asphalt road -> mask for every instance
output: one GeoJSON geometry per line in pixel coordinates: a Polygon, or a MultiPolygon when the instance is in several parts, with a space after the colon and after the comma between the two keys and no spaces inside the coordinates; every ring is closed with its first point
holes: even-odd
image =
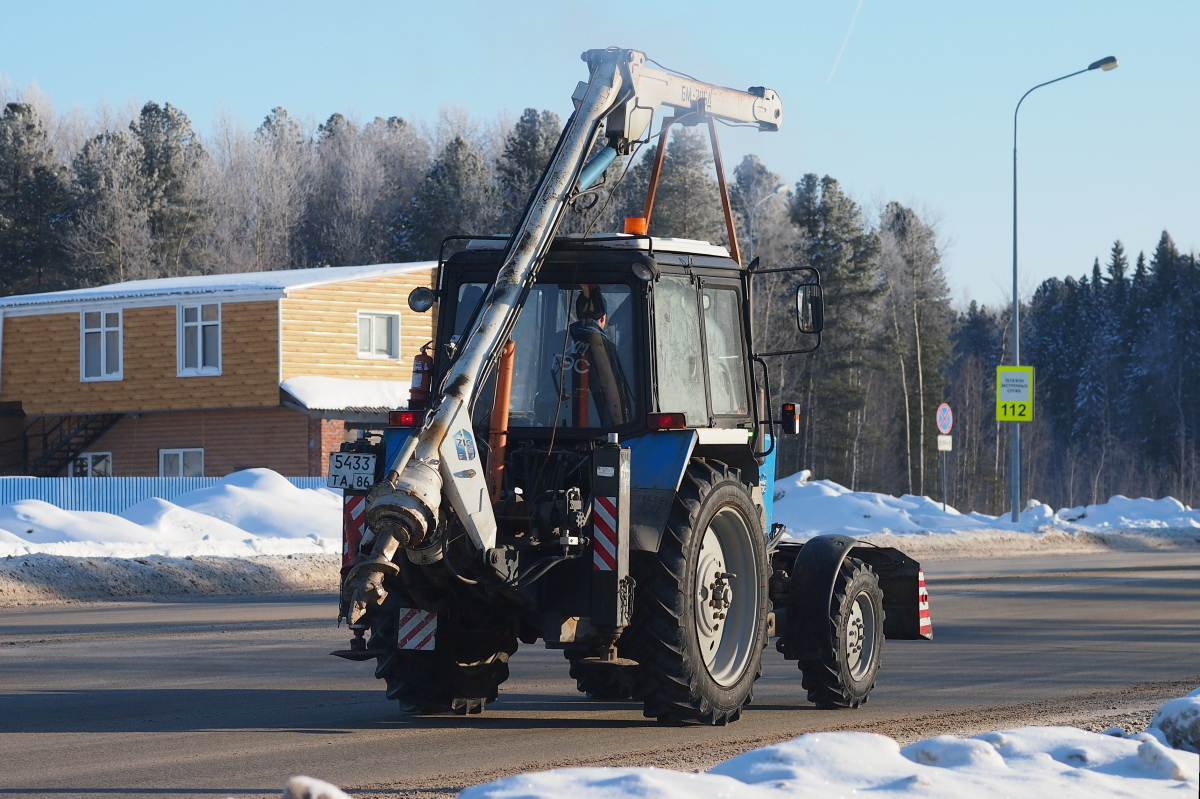
{"type": "Polygon", "coordinates": [[[347,637],[332,624],[333,598],[296,597],[0,609],[0,797],[276,796],[288,776],[307,772],[367,796],[437,796],[514,771],[586,763],[702,768],[751,747],[821,729],[864,729],[911,740],[946,731],[966,733],[1030,723],[1087,723],[1096,728],[1145,717],[1160,702],[1200,685],[1200,553],[1114,554],[927,562],[935,642],[887,642],[879,687],[860,711],[818,711],[805,701],[797,669],[769,648],[755,703],[739,723],[724,728],[660,727],[631,703],[591,703],[575,692],[561,653],[525,646],[513,659],[513,676],[484,716],[420,718],[400,715],[384,697],[370,666],[328,657],[347,637]]]}

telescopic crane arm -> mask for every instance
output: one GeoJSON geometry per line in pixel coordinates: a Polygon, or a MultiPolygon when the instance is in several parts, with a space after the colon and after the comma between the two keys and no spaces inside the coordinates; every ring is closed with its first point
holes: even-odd
{"type": "Polygon", "coordinates": [[[495,546],[496,524],[485,476],[472,439],[470,409],[490,365],[498,359],[568,205],[575,194],[592,186],[619,155],[626,155],[646,133],[659,106],[670,106],[683,114],[757,125],[760,130],[777,131],[782,121],[782,106],[775,92],[761,87],[746,92],[720,87],[648,67],[644,52],[610,48],[585,52],[582,57],[591,70],[588,82],[580,83],[572,97],[575,107],[525,214],[506,246],[497,276],[425,422],[389,466],[389,477],[368,495],[367,520],[376,536],[371,555],[348,574],[343,588],[350,602],[350,624],[358,624],[369,608],[385,599],[384,576],[399,571],[391,559],[404,546],[416,562],[433,562],[442,556],[432,537],[438,523],[444,493],[483,558],[495,546]],[[585,160],[602,122],[608,145],[585,165],[585,160]]]}

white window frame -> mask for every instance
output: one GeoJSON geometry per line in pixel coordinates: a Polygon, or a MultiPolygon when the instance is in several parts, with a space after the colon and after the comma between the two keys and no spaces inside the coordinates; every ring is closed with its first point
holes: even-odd
{"type": "MultiPolygon", "coordinates": [[[[401,336],[401,316],[398,312],[386,311],[359,310],[356,315],[355,334],[357,357],[361,359],[400,361],[401,336]],[[359,332],[363,319],[373,319],[388,318],[394,320],[394,334],[390,343],[391,351],[385,355],[374,353],[373,343],[370,351],[365,352],[359,348],[359,332]]],[[[374,342],[374,321],[368,339],[374,342]]]]}
{"type": "Polygon", "coordinates": [[[124,364],[123,349],[123,309],[109,307],[84,310],[80,312],[80,362],[79,366],[80,374],[80,382],[90,382],[119,381],[123,379],[123,368],[124,364]],[[86,333],[90,331],[86,326],[86,318],[88,313],[99,313],[101,321],[99,331],[101,335],[101,374],[97,376],[86,376],[86,333]],[[107,332],[113,329],[106,326],[107,316],[112,313],[117,313],[118,353],[118,367],[115,372],[106,374],[107,332]]]}
{"type": "Polygon", "coordinates": [[[182,477],[184,458],[184,453],[192,453],[199,452],[201,459],[201,476],[204,476],[205,467],[204,462],[204,448],[188,447],[184,448],[160,448],[158,451],[158,471],[159,477],[182,477]],[[163,464],[165,455],[179,455],[180,474],[164,474],[163,464]]]}
{"type": "Polygon", "coordinates": [[[67,476],[76,479],[104,479],[102,478],[95,478],[92,474],[92,462],[94,458],[103,457],[107,457],[109,461],[110,477],[114,475],[112,455],[112,452],[81,452],[71,458],[67,465],[67,476]],[[74,473],[74,463],[81,458],[86,458],[88,462],[87,474],[82,477],[77,477],[74,473]]]}
{"type": "Polygon", "coordinates": [[[223,355],[223,315],[222,302],[198,302],[196,303],[180,303],[177,307],[177,376],[182,377],[207,376],[218,376],[222,375],[223,355]],[[203,330],[206,325],[217,327],[217,367],[203,367],[203,330]],[[197,327],[197,344],[200,349],[197,353],[197,363],[202,365],[192,368],[186,367],[185,330],[191,326],[197,327]],[[215,322],[203,322],[203,308],[207,306],[217,306],[217,318],[215,322]],[[196,308],[198,320],[194,323],[185,322],[185,313],[188,308],[196,308]]]}

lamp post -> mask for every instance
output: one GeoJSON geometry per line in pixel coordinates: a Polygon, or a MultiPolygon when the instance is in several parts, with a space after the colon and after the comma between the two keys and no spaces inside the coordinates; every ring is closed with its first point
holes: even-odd
{"type": "Polygon", "coordinates": [[[783,183],[779,183],[774,187],[770,193],[765,195],[758,201],[752,205],[748,213],[749,233],[749,258],[752,262],[754,258],[754,214],[759,205],[772,197],[785,193],[787,189],[787,185],[783,183]]]}
{"type": "MultiPolygon", "coordinates": [[[[1112,55],[1089,64],[1086,68],[1034,86],[1022,95],[1014,110],[1013,161],[1013,277],[1012,300],[1012,362],[1014,366],[1020,366],[1020,357],[1018,276],[1017,199],[1017,115],[1025,98],[1036,89],[1094,70],[1110,71],[1118,66],[1118,59],[1112,55]]],[[[1012,422],[1011,443],[1011,520],[1015,523],[1020,522],[1020,433],[1019,422],[1012,422]]]]}

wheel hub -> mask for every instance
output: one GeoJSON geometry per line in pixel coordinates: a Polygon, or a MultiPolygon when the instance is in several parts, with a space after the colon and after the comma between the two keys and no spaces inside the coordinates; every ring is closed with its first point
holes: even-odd
{"type": "Polygon", "coordinates": [[[845,638],[846,646],[846,664],[854,679],[860,679],[869,672],[877,655],[876,646],[877,619],[874,605],[871,596],[865,591],[854,597],[847,617],[845,638]]]}
{"type": "Polygon", "coordinates": [[[852,669],[856,667],[861,659],[862,654],[865,626],[860,605],[857,601],[853,604],[847,626],[847,658],[848,664],[852,669]]]}
{"type": "Polygon", "coordinates": [[[709,673],[718,684],[731,685],[740,679],[751,658],[751,643],[757,636],[759,601],[755,571],[757,567],[753,545],[750,539],[753,531],[741,514],[729,507],[718,512],[711,520],[704,534],[696,562],[694,612],[697,643],[709,673]]]}

